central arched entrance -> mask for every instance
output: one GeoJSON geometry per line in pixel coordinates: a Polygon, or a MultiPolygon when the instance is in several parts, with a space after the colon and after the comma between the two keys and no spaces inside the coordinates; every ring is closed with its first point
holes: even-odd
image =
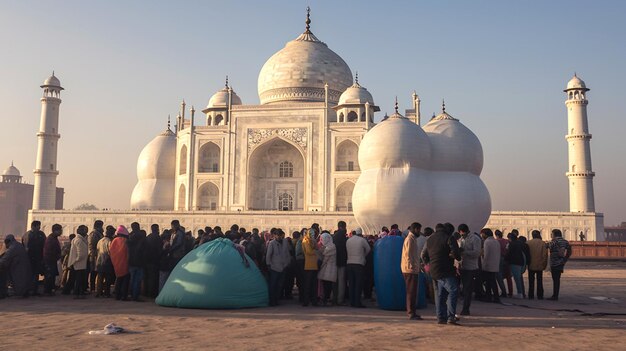
{"type": "Polygon", "coordinates": [[[249,159],[247,192],[248,192],[248,210],[273,210],[288,211],[304,209],[305,169],[304,157],[295,146],[279,138],[274,138],[255,149],[249,159]]]}

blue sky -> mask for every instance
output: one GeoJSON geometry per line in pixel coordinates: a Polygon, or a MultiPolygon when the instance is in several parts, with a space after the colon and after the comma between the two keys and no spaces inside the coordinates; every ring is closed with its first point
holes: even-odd
{"type": "Polygon", "coordinates": [[[5,83],[0,85],[0,169],[12,161],[32,183],[40,108],[40,84],[54,68],[65,89],[61,111],[59,162],[59,185],[66,187],[66,208],[88,201],[107,208],[128,208],[130,194],[136,180],[135,165],[140,149],[165,127],[168,114],[175,115],[182,97],[200,111],[214,92],[221,88],[226,74],[244,103],[258,104],[257,85],[258,72],[268,58],[303,31],[306,5],[312,8],[312,31],[359,73],[360,83],[371,91],[381,110],[377,119],[392,111],[394,98],[397,94],[401,109],[410,108],[410,95],[415,89],[422,99],[422,112],[427,115],[439,111],[442,97],[446,99],[447,111],[472,129],[481,139],[485,153],[483,177],[491,192],[494,210],[568,210],[567,182],[564,174],[567,168],[566,117],[563,88],[575,71],[591,87],[589,113],[597,209],[605,213],[607,226],[626,220],[626,206],[621,205],[626,191],[623,133],[626,110],[621,94],[626,80],[625,1],[403,1],[385,2],[347,1],[195,1],[167,2],[151,1],[61,2],[0,1],[0,73],[5,83]]]}

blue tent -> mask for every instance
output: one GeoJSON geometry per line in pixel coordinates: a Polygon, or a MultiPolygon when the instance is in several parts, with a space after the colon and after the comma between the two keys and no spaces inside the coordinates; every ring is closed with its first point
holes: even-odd
{"type": "Polygon", "coordinates": [[[220,238],[204,244],[187,254],[177,265],[171,273],[166,283],[155,302],[162,306],[186,308],[225,309],[264,307],[268,305],[268,290],[266,281],[252,260],[244,253],[239,251],[229,239],[220,238]]]}

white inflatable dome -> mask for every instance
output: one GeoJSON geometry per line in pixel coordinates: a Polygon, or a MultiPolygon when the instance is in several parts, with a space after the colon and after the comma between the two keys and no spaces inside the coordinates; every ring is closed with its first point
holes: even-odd
{"type": "Polygon", "coordinates": [[[466,171],[480,176],[483,166],[483,152],[481,144],[476,135],[458,120],[444,112],[433,119],[424,126],[423,130],[427,133],[431,143],[432,157],[431,170],[453,171],[466,171]]]}
{"type": "Polygon", "coordinates": [[[430,162],[431,156],[431,146],[427,135],[419,126],[401,115],[396,113],[378,124],[365,134],[359,148],[359,163],[361,170],[380,168],[406,167],[427,168],[430,162]]]}
{"type": "Polygon", "coordinates": [[[151,142],[146,145],[140,154],[137,164],[137,173],[138,181],[131,196],[131,209],[148,210],[174,210],[176,154],[176,136],[170,129],[154,138],[151,142]]]}
{"type": "Polygon", "coordinates": [[[364,136],[359,151],[359,161],[362,171],[355,185],[352,201],[355,219],[368,235],[378,233],[382,227],[397,224],[404,229],[414,222],[420,222],[424,227],[449,222],[457,226],[464,222],[476,233],[486,224],[491,212],[491,200],[486,186],[479,177],[483,163],[482,147],[477,137],[467,128],[444,112],[424,127],[425,131],[421,127],[396,113],[373,128],[364,136]]]}

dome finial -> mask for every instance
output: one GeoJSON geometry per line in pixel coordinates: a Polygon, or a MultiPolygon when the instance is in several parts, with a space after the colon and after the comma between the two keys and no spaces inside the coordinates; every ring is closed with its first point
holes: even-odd
{"type": "Polygon", "coordinates": [[[228,88],[229,88],[229,82],[228,75],[226,75],[225,83],[225,87],[228,88]]]}
{"type": "Polygon", "coordinates": [[[307,13],[306,18],[305,24],[306,22],[306,29],[305,33],[311,33],[310,30],[310,22],[311,24],[310,15],[310,8],[308,5],[306,9],[307,13]]]}
{"type": "Polygon", "coordinates": [[[167,125],[167,130],[171,130],[171,118],[170,114],[168,114],[167,125]]]}
{"type": "Polygon", "coordinates": [[[395,100],[395,104],[394,108],[395,110],[395,114],[398,114],[398,100],[396,95],[395,100]]]}
{"type": "Polygon", "coordinates": [[[447,112],[445,110],[445,99],[442,99],[442,113],[443,113],[447,112]]]}
{"type": "Polygon", "coordinates": [[[55,75],[55,71],[53,69],[52,74],[53,77],[55,75]]]}

